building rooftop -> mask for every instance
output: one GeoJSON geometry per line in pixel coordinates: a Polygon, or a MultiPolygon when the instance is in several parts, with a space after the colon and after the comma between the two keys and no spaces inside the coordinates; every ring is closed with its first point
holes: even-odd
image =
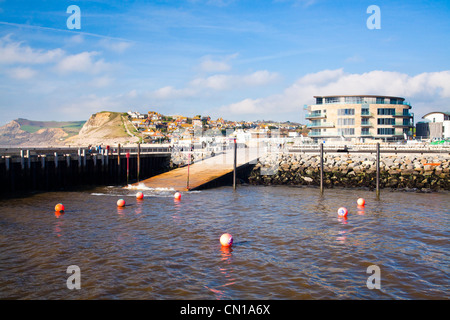
{"type": "Polygon", "coordinates": [[[393,96],[375,95],[328,95],[326,96],[314,96],[314,98],[323,98],[340,97],[363,97],[386,98],[404,99],[403,100],[406,98],[393,96]]]}

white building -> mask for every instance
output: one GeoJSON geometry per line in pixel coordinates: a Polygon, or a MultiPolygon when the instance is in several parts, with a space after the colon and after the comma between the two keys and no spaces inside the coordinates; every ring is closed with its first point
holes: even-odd
{"type": "Polygon", "coordinates": [[[432,112],[423,116],[424,121],[417,125],[417,129],[416,133],[417,137],[421,137],[427,139],[450,139],[450,112],[432,112]]]}

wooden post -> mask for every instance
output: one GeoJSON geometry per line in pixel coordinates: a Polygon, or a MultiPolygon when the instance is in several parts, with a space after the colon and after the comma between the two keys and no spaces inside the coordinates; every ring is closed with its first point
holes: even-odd
{"type": "Polygon", "coordinates": [[[21,163],[21,168],[23,171],[24,167],[24,150],[20,150],[20,154],[21,160],[20,159],[21,163]]]}
{"type": "Polygon", "coordinates": [[[376,150],[376,192],[377,200],[380,196],[380,143],[377,143],[376,150]]]}
{"type": "Polygon", "coordinates": [[[126,153],[127,165],[127,186],[129,182],[129,165],[130,153],[128,152],[126,153]]]}
{"type": "Polygon", "coordinates": [[[56,152],[54,154],[55,170],[56,169],[58,168],[58,153],[56,152]]]}
{"type": "Polygon", "coordinates": [[[140,143],[138,143],[137,146],[137,182],[139,182],[140,170],[140,143]]]}
{"type": "Polygon", "coordinates": [[[323,186],[324,172],[324,154],[323,143],[321,143],[320,146],[320,191],[322,194],[324,190],[323,186]]]}
{"type": "Polygon", "coordinates": [[[26,151],[27,163],[27,168],[30,169],[31,167],[31,161],[30,154],[30,150],[28,150],[26,151]]]}
{"type": "Polygon", "coordinates": [[[120,159],[121,151],[120,144],[118,144],[118,164],[120,167],[120,159]]]}
{"type": "Polygon", "coordinates": [[[83,166],[85,169],[86,167],[86,150],[84,149],[82,149],[83,166]]]}
{"type": "Polygon", "coordinates": [[[190,165],[190,160],[191,156],[190,149],[191,151],[191,146],[189,147],[188,158],[188,163],[187,178],[187,189],[189,192],[189,177],[190,171],[189,173],[190,165]]]}
{"type": "Polygon", "coordinates": [[[233,190],[236,190],[236,176],[237,158],[237,147],[236,138],[234,138],[234,157],[233,174],[233,190]]]}

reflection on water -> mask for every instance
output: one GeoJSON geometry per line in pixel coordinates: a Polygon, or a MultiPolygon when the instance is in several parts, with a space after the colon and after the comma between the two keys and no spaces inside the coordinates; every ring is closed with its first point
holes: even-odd
{"type": "Polygon", "coordinates": [[[136,187],[125,189],[114,187],[98,188],[90,192],[46,193],[26,198],[0,201],[0,260],[0,298],[21,299],[436,299],[449,298],[449,216],[450,200],[449,193],[430,193],[383,192],[379,201],[373,192],[361,190],[333,189],[325,191],[323,196],[317,188],[241,186],[236,192],[227,187],[197,192],[184,192],[180,201],[172,199],[174,190],[143,188],[144,200],[135,199],[136,187]],[[68,290],[66,268],[71,265],[80,266],[82,281],[81,290],[68,290]],[[381,289],[371,290],[366,287],[369,265],[378,265],[381,271],[381,289]],[[224,232],[230,232],[235,240],[232,247],[221,247],[219,239],[224,232]],[[337,208],[345,206],[349,212],[346,218],[337,217],[337,208]],[[61,202],[65,205],[65,213],[54,213],[54,205],[61,202]],[[360,196],[366,199],[366,207],[358,207],[356,201],[360,196]],[[118,198],[125,198],[127,205],[122,208],[116,206],[118,198]]]}

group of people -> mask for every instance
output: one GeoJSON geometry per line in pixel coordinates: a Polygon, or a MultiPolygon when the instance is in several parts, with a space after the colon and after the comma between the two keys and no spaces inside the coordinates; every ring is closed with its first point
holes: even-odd
{"type": "Polygon", "coordinates": [[[108,144],[105,148],[102,144],[100,145],[94,146],[90,145],[89,144],[88,149],[90,153],[95,153],[93,152],[100,154],[102,153],[102,149],[105,150],[106,150],[107,154],[110,154],[110,147],[108,144]]]}

